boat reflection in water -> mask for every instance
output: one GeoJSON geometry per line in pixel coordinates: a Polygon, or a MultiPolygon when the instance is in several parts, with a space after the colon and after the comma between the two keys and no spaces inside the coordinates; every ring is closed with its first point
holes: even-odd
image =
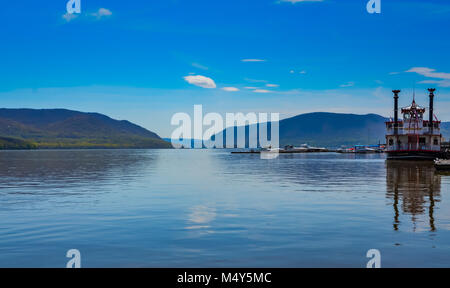
{"type": "Polygon", "coordinates": [[[398,231],[401,223],[400,218],[402,213],[410,216],[416,230],[418,219],[421,215],[427,215],[429,230],[433,232],[437,229],[435,224],[434,213],[436,206],[440,201],[441,195],[441,176],[435,172],[433,163],[416,162],[398,161],[387,161],[387,198],[393,200],[394,218],[393,228],[398,231]]]}

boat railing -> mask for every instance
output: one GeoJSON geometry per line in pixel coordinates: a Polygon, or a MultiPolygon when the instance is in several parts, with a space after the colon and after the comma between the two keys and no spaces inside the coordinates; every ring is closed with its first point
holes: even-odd
{"type": "MultiPolygon", "coordinates": [[[[430,128],[420,128],[416,129],[412,128],[411,129],[407,128],[398,128],[397,131],[397,135],[406,135],[410,134],[419,135],[427,135],[431,134],[431,132],[435,135],[441,134],[440,133],[440,129],[438,128],[434,128],[433,130],[430,128]]],[[[393,135],[395,134],[395,130],[393,129],[387,129],[387,135],[393,135]]]]}
{"type": "Polygon", "coordinates": [[[409,144],[405,144],[403,145],[395,145],[389,146],[387,150],[389,151],[406,150],[413,150],[426,151],[435,150],[434,147],[433,147],[429,145],[409,144]]]}

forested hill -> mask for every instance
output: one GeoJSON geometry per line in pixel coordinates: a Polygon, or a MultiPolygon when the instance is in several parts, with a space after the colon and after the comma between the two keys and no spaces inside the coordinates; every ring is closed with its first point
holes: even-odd
{"type": "Polygon", "coordinates": [[[11,141],[15,140],[23,144],[26,143],[34,145],[39,148],[171,148],[170,144],[160,138],[157,134],[137,125],[125,120],[115,120],[107,116],[97,113],[87,113],[62,109],[45,109],[41,110],[29,109],[0,109],[0,136],[11,141]]]}

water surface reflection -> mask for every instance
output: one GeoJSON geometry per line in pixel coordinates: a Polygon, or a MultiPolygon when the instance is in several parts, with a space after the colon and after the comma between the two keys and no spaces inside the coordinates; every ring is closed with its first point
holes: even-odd
{"type": "Polygon", "coordinates": [[[383,155],[354,156],[329,153],[285,155],[273,160],[263,160],[254,155],[232,155],[227,150],[100,150],[56,151],[0,151],[0,267],[65,267],[65,252],[73,247],[82,251],[84,267],[364,267],[367,261],[365,254],[369,249],[376,248],[383,252],[383,267],[400,266],[450,266],[450,201],[449,197],[450,177],[437,175],[433,167],[422,163],[386,163],[383,155]]]}
{"type": "Polygon", "coordinates": [[[401,222],[399,219],[400,213],[409,214],[414,225],[414,230],[417,226],[417,220],[419,216],[424,215],[428,217],[429,231],[436,231],[436,227],[434,213],[436,205],[440,202],[441,194],[441,176],[436,173],[432,163],[422,162],[387,161],[387,172],[386,176],[387,190],[387,198],[392,201],[394,212],[394,221],[393,226],[394,230],[399,230],[401,222]]]}
{"type": "Polygon", "coordinates": [[[37,151],[0,151],[0,203],[4,202],[12,209],[14,203],[22,204],[26,200],[34,200],[43,201],[59,197],[74,196],[84,194],[90,198],[97,193],[103,193],[114,190],[110,186],[117,186],[117,182],[123,185],[131,183],[136,179],[145,175],[151,175],[158,160],[158,153],[149,153],[143,150],[41,150],[37,151]]]}

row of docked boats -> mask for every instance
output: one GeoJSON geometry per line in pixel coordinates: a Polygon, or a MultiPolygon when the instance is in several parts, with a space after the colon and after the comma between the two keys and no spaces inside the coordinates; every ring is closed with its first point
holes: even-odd
{"type": "Polygon", "coordinates": [[[299,146],[301,147],[296,147],[292,145],[288,145],[283,148],[285,149],[281,149],[282,152],[287,153],[303,153],[322,152],[328,152],[330,151],[326,148],[318,147],[314,147],[310,146],[307,144],[303,144],[299,146]]]}
{"type": "Polygon", "coordinates": [[[303,153],[324,152],[330,152],[330,150],[326,148],[317,147],[313,147],[306,144],[303,144],[298,147],[296,147],[292,145],[287,145],[283,148],[278,148],[270,147],[272,146],[256,149],[245,150],[239,151],[234,151],[230,153],[234,154],[250,154],[271,153],[282,153],[288,154],[303,153]]]}
{"type": "Polygon", "coordinates": [[[337,153],[364,154],[384,153],[385,149],[385,145],[356,145],[356,146],[349,148],[341,148],[336,150],[337,153]]]}
{"type": "MultiPolygon", "coordinates": [[[[271,154],[296,153],[331,152],[354,154],[366,154],[385,153],[385,145],[357,145],[351,148],[343,148],[335,150],[330,150],[325,148],[313,147],[304,144],[299,147],[297,147],[290,145],[286,146],[283,148],[277,148],[267,147],[258,149],[254,149],[242,151],[234,151],[230,153],[235,154],[261,154],[266,156],[271,154]]],[[[446,159],[435,159],[434,162],[437,171],[450,171],[450,160],[446,159]]],[[[449,150],[441,155],[448,156],[445,158],[450,158],[449,150]]]]}

